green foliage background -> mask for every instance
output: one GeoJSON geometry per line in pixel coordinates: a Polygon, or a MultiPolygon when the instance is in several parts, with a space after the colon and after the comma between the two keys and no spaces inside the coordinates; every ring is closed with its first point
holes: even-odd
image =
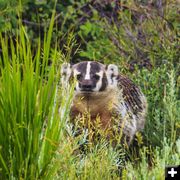
{"type": "Polygon", "coordinates": [[[179,1],[172,0],[166,1],[135,1],[83,0],[79,1],[71,0],[64,1],[30,0],[13,1],[9,0],[0,0],[0,179],[120,179],[148,179],[162,179],[164,175],[164,166],[170,164],[180,164],[180,112],[180,52],[179,33],[180,28],[179,1]],[[118,65],[120,72],[125,74],[141,87],[148,100],[148,115],[144,131],[136,135],[135,142],[136,146],[132,145],[131,149],[113,148],[103,139],[97,144],[85,144],[86,151],[82,153],[75,153],[79,146],[86,143],[87,131],[79,137],[74,137],[73,132],[68,120],[69,108],[73,93],[73,87],[67,91],[62,88],[60,82],[60,65],[66,61],[73,63],[83,60],[93,60],[105,63],[114,63],[118,65]]]}

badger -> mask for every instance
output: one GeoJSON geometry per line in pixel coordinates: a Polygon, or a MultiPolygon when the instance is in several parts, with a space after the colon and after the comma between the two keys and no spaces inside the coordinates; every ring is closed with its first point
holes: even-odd
{"type": "Polygon", "coordinates": [[[107,128],[113,129],[114,125],[117,126],[118,131],[115,131],[122,135],[123,139],[126,140],[127,144],[129,145],[133,139],[136,133],[144,128],[145,120],[147,109],[147,104],[146,99],[140,88],[135,85],[129,78],[123,75],[118,72],[118,67],[113,64],[105,65],[101,63],[94,61],[85,61],[72,65],[68,63],[63,64],[61,68],[61,78],[63,86],[67,86],[71,84],[72,80],[76,79],[74,91],[74,95],[71,106],[70,113],[71,119],[75,120],[86,112],[89,112],[91,121],[93,122],[98,118],[100,122],[100,128],[105,131],[107,128]]]}

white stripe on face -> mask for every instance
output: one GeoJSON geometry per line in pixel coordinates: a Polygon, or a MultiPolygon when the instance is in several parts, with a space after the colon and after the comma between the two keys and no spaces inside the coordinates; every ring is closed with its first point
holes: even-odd
{"type": "Polygon", "coordinates": [[[86,71],[85,80],[90,80],[90,72],[91,66],[89,61],[87,64],[86,71]]]}

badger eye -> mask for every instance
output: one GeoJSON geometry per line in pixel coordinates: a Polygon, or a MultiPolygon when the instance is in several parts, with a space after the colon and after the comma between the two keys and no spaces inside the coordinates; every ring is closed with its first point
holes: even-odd
{"type": "Polygon", "coordinates": [[[100,76],[95,74],[93,77],[95,78],[93,79],[99,80],[100,78],[100,76]]]}
{"type": "Polygon", "coordinates": [[[79,74],[76,76],[77,80],[80,80],[82,76],[83,75],[79,74]]]}

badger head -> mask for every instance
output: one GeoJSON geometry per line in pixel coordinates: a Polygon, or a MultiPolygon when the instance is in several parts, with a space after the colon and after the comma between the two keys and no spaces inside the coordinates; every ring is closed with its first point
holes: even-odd
{"type": "Polygon", "coordinates": [[[118,67],[115,65],[111,64],[107,66],[104,65],[98,62],[90,61],[85,61],[73,65],[73,66],[67,63],[62,65],[61,72],[61,78],[62,84],[66,86],[68,84],[69,84],[71,79],[76,79],[77,81],[75,87],[75,92],[78,93],[84,93],[82,94],[88,93],[99,92],[106,91],[106,90],[117,86],[118,67]]]}

